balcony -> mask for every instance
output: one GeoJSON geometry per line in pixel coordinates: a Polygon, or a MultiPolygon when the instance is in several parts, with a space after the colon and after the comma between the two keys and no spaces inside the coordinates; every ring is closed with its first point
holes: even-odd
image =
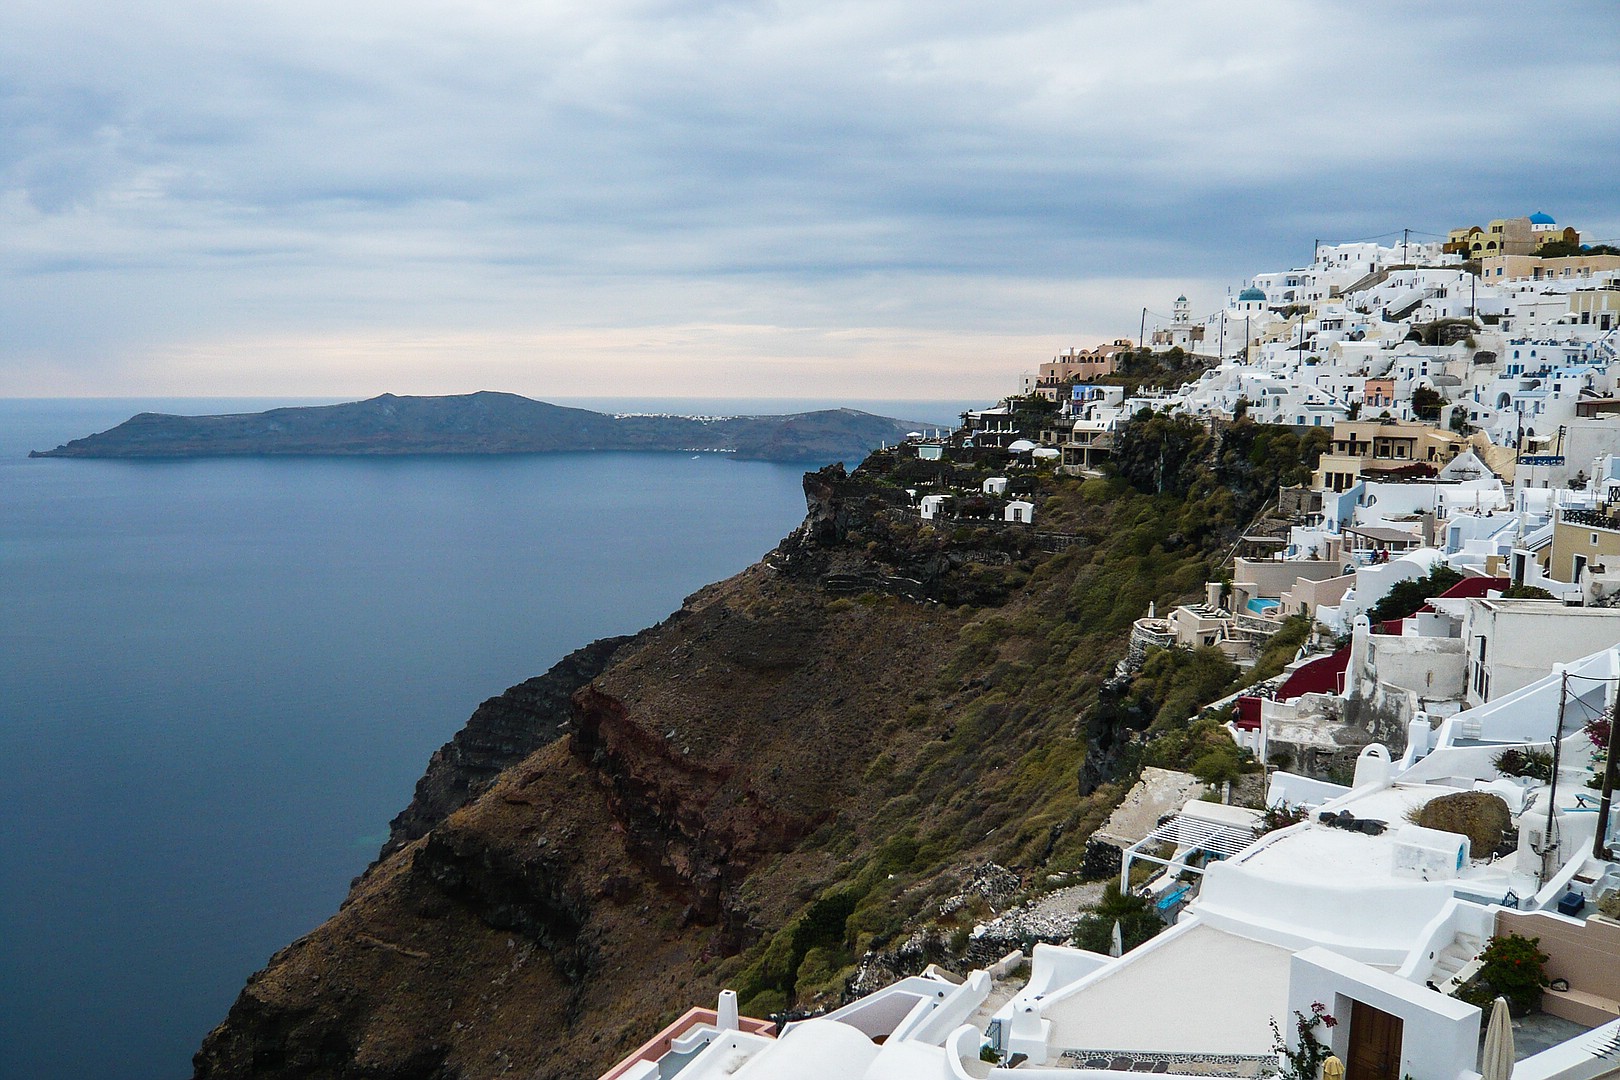
{"type": "Polygon", "coordinates": [[[1562,511],[1560,519],[1563,523],[1584,527],[1602,529],[1612,531],[1620,531],[1620,516],[1614,515],[1602,510],[1593,510],[1574,508],[1567,508],[1562,511]]]}

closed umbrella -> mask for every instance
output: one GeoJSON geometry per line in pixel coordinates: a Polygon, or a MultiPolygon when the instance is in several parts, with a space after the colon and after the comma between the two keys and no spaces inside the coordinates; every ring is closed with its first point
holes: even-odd
{"type": "Polygon", "coordinates": [[[1483,1047],[1480,1068],[1483,1080],[1508,1080],[1513,1070],[1515,1058],[1514,1042],[1508,1003],[1505,998],[1498,996],[1492,1006],[1483,1047]]]}
{"type": "Polygon", "coordinates": [[[1344,1080],[1345,1074],[1345,1066],[1342,1060],[1336,1056],[1330,1055],[1324,1061],[1321,1068],[1321,1080],[1344,1080]]]}
{"type": "Polygon", "coordinates": [[[1110,955],[1114,957],[1118,957],[1122,955],[1123,951],[1122,928],[1119,920],[1116,919],[1113,925],[1110,955]]]}

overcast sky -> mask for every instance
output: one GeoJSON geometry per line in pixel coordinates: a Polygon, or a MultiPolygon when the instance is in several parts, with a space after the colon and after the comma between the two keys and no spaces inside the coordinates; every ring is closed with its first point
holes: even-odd
{"type": "Polygon", "coordinates": [[[1594,240],[1620,237],[1620,4],[1189,2],[527,0],[521,3],[336,0],[7,0],[0,8],[0,396],[449,393],[495,388],[539,396],[995,397],[1057,350],[1136,333],[1141,307],[1167,312],[1178,290],[1209,311],[1241,277],[1308,261],[1312,243],[1445,228],[1543,209],[1594,240]]]}

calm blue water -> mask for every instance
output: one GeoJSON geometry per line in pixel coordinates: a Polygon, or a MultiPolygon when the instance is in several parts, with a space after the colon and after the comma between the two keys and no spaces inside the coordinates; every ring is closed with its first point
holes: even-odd
{"type": "MultiPolygon", "coordinates": [[[[431,751],[450,737],[477,704],[595,637],[637,630],[674,610],[685,595],[754,561],[802,519],[801,466],[680,455],[600,454],[481,458],[246,460],[123,462],[26,459],[25,453],[108,427],[143,409],[178,412],[254,411],[286,401],[0,401],[0,1077],[57,1080],[172,1078],[189,1075],[190,1054],[269,954],[329,916],[383,839],[388,819],[405,805],[431,751]]],[[[571,401],[627,411],[786,411],[822,402],[571,401]]],[[[971,403],[848,403],[940,425],[971,403]]]]}

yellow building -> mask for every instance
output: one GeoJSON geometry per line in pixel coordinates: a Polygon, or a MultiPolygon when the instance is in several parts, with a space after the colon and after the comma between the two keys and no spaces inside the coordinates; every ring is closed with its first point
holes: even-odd
{"type": "Polygon", "coordinates": [[[1474,226],[1450,230],[1443,251],[1472,259],[1481,259],[1500,256],[1530,255],[1549,243],[1579,244],[1579,232],[1572,228],[1558,228],[1552,216],[1539,212],[1519,218],[1493,220],[1485,227],[1474,226]]]}
{"type": "Polygon", "coordinates": [[[1556,520],[1546,572],[1552,579],[1572,583],[1579,582],[1588,570],[1620,569],[1620,519],[1613,516],[1606,510],[1583,510],[1565,509],[1556,520]]]}

